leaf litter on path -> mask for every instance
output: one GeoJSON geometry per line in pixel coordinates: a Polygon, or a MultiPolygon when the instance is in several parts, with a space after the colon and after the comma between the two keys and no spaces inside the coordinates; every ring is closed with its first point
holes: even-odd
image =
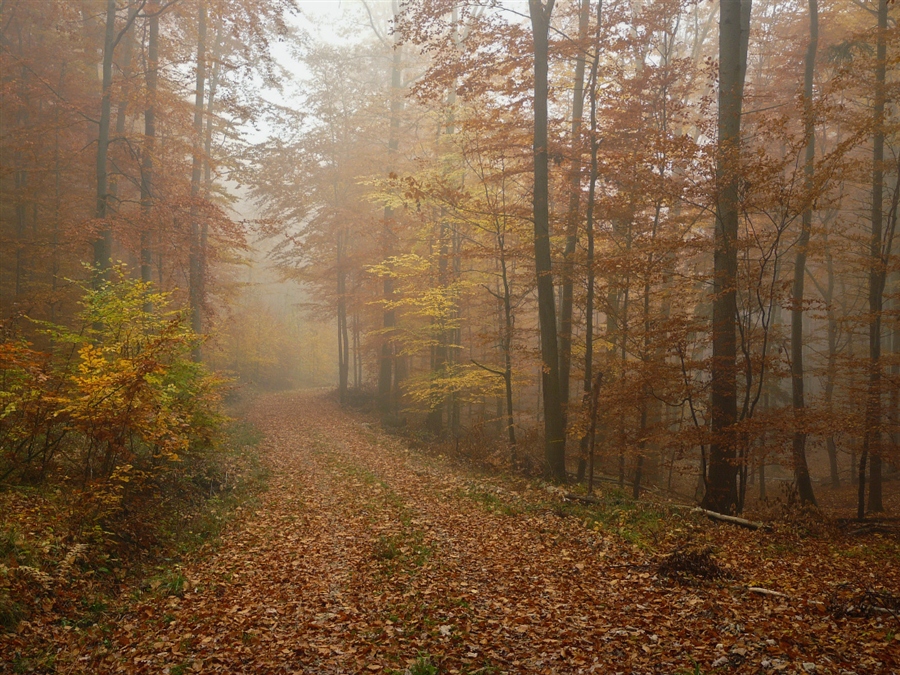
{"type": "Polygon", "coordinates": [[[687,530],[705,554],[678,561],[698,582],[682,585],[656,572],[665,553],[593,527],[557,508],[544,508],[549,493],[467,475],[445,462],[409,451],[400,440],[377,431],[318,392],[264,395],[255,405],[250,418],[266,434],[262,449],[271,471],[271,485],[258,506],[232,525],[217,548],[183,565],[189,588],[181,595],[144,597],[124,604],[99,644],[82,644],[78,658],[62,648],[55,663],[58,672],[113,673],[403,673],[424,656],[443,673],[886,673],[897,672],[900,643],[892,615],[829,614],[823,600],[840,584],[899,588],[896,549],[884,560],[834,553],[828,542],[798,540],[686,520],[666,533],[658,546],[676,552],[687,530]],[[796,599],[747,593],[748,586],[767,586],[796,599]]]}

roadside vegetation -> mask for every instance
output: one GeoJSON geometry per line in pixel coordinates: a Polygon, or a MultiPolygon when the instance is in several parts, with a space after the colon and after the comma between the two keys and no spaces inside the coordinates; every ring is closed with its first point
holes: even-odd
{"type": "MultiPolygon", "coordinates": [[[[77,632],[103,622],[107,610],[125,593],[181,592],[188,582],[179,567],[187,555],[216,541],[224,525],[265,486],[266,472],[255,451],[261,436],[249,423],[229,419],[223,399],[229,383],[190,359],[198,340],[186,324],[185,313],[169,309],[167,295],[155,292],[150,285],[129,279],[119,270],[113,280],[86,289],[77,331],[44,322],[40,327],[49,349],[43,354],[23,340],[6,339],[0,345],[0,438],[4,450],[0,456],[0,630],[14,635],[24,621],[34,630],[45,622],[70,625],[77,632]]],[[[17,657],[16,638],[10,638],[2,656],[24,671],[40,665],[17,657]]]]}

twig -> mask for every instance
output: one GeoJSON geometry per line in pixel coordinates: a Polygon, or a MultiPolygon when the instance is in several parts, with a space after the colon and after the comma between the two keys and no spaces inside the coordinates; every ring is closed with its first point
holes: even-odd
{"type": "Polygon", "coordinates": [[[760,587],[749,587],[746,589],[750,592],[758,594],[763,595],[778,597],[789,599],[792,597],[781,592],[768,589],[760,587]]]}

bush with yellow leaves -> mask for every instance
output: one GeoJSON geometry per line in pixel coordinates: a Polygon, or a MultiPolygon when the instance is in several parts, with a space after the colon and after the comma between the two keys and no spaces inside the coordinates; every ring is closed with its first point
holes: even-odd
{"type": "Polygon", "coordinates": [[[141,533],[128,514],[140,511],[144,520],[166,493],[188,493],[209,469],[223,419],[220,409],[223,381],[207,372],[204,366],[190,358],[200,338],[191,331],[186,311],[170,309],[168,294],[154,291],[150,284],[128,278],[125,267],[113,268],[109,279],[85,289],[76,328],[40,323],[52,346],[49,354],[38,353],[27,342],[5,334],[0,345],[0,483],[35,483],[48,480],[65,485],[80,523],[102,537],[110,534],[134,540],[141,533]]]}

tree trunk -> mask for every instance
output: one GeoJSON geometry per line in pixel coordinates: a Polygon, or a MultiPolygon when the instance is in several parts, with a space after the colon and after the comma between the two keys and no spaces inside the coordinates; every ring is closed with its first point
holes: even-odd
{"type": "Polygon", "coordinates": [[[800,235],[797,245],[792,292],[791,327],[791,353],[792,399],[795,429],[793,433],[792,452],[795,481],[801,503],[816,504],[806,458],[805,403],[803,350],[803,305],[807,250],[809,243],[812,217],[813,199],[812,195],[815,152],[815,122],[813,100],[813,81],[818,40],[818,0],[809,0],[809,42],[805,58],[804,91],[804,116],[806,147],[804,172],[807,204],[802,214],[800,235]]]}
{"type": "Polygon", "coordinates": [[[884,282],[886,272],[883,257],[883,218],[885,115],[886,46],[887,12],[888,0],[879,0],[878,7],[873,125],[874,131],[869,286],[869,369],[865,416],[865,424],[858,491],[858,517],[863,518],[865,514],[865,472],[867,459],[871,461],[868,512],[883,512],[881,476],[882,407],[881,402],[881,332],[884,282]]]}
{"type": "MultiPolygon", "coordinates": [[[[111,145],[114,140],[121,142],[124,140],[127,119],[131,74],[131,66],[134,42],[134,32],[131,27],[139,9],[139,5],[135,5],[130,9],[127,26],[124,30],[124,39],[120,70],[122,74],[122,82],[119,100],[116,107],[115,138],[110,140],[111,145]]],[[[109,203],[118,204],[118,173],[114,170],[108,179],[108,185],[109,203]]],[[[113,160],[114,169],[116,168],[113,160]]]]}
{"type": "Polygon", "coordinates": [[[590,12],[590,0],[581,0],[579,19],[578,54],[574,76],[571,129],[572,159],[570,181],[570,189],[562,280],[560,329],[559,340],[560,362],[560,396],[566,420],[568,415],[573,324],[573,304],[575,272],[574,261],[577,244],[577,232],[580,216],[581,170],[582,166],[581,157],[582,150],[581,135],[584,99],[584,83],[586,59],[583,49],[587,38],[590,12]]]}
{"type": "MultiPolygon", "coordinates": [[[[893,285],[895,317],[893,321],[891,347],[893,358],[893,364],[891,368],[892,379],[895,384],[891,389],[890,411],[892,427],[892,443],[895,450],[900,447],[900,387],[895,383],[900,382],[900,275],[895,274],[893,285]]],[[[895,458],[894,465],[896,469],[898,465],[895,458]]]]}
{"type": "MultiPolygon", "coordinates": [[[[594,44],[595,52],[593,56],[589,81],[590,119],[590,167],[587,202],[585,207],[586,217],[586,240],[587,244],[586,259],[585,346],[583,386],[583,397],[584,407],[589,408],[592,421],[597,417],[591,395],[593,384],[593,352],[595,280],[594,261],[594,206],[598,176],[598,160],[599,140],[597,136],[597,83],[599,64],[599,45],[601,25],[602,0],[598,0],[594,44]]],[[[582,480],[585,469],[589,471],[589,482],[593,479],[595,435],[586,432],[580,442],[581,457],[579,461],[578,478],[582,480]]]]}
{"type": "Polygon", "coordinates": [[[502,302],[503,306],[503,322],[502,341],[504,356],[504,369],[503,373],[506,405],[506,424],[508,441],[510,446],[511,460],[515,467],[517,460],[517,442],[515,433],[512,380],[512,360],[513,322],[512,302],[505,250],[505,239],[502,233],[498,233],[498,247],[500,255],[501,279],[503,290],[502,302]]]}
{"type": "MultiPolygon", "coordinates": [[[[222,34],[221,19],[217,27],[211,55],[211,61],[213,65],[209,81],[207,100],[205,111],[206,119],[203,160],[204,177],[203,182],[203,191],[205,199],[209,200],[212,193],[212,150],[214,115],[216,96],[221,68],[220,57],[222,34]]],[[[201,307],[205,307],[207,294],[208,266],[208,221],[205,217],[200,224],[198,258],[198,294],[201,301],[201,307]]]]}
{"type": "MultiPolygon", "coordinates": [[[[17,149],[13,154],[15,193],[16,197],[15,214],[16,223],[14,299],[18,301],[25,295],[26,289],[27,262],[26,253],[28,248],[27,235],[27,198],[28,172],[25,168],[25,158],[22,151],[17,149]]],[[[23,65],[19,74],[19,95],[24,103],[28,96],[27,88],[29,80],[28,75],[28,69],[23,65]]],[[[18,126],[24,129],[27,125],[29,116],[26,108],[23,104],[15,118],[18,126]]],[[[26,49],[24,43],[21,28],[18,32],[18,46],[19,56],[24,59],[26,49]]]]}
{"type": "MultiPolygon", "coordinates": [[[[145,77],[147,92],[147,106],[144,112],[144,140],[141,175],[141,207],[143,220],[140,237],[141,279],[144,283],[149,283],[152,278],[153,253],[152,255],[150,220],[153,207],[154,191],[154,165],[156,146],[156,111],[159,55],[158,57],[159,7],[155,0],[146,8],[149,18],[147,56],[147,69],[145,77]]],[[[144,307],[148,312],[152,309],[149,304],[144,307]]]]}
{"type": "MultiPolygon", "coordinates": [[[[383,311],[382,326],[386,333],[382,338],[376,406],[382,416],[388,415],[392,407],[392,376],[395,370],[393,347],[389,333],[396,323],[395,310],[387,306],[383,311]]],[[[391,89],[390,120],[388,146],[388,171],[392,170],[399,144],[399,137],[401,101],[400,95],[402,83],[402,53],[400,45],[394,45],[391,73],[391,89]]],[[[384,211],[382,242],[385,260],[393,254],[393,207],[385,206],[384,211]]],[[[383,300],[390,303],[393,299],[393,279],[386,277],[383,283],[383,300]]]]}
{"type": "MultiPolygon", "coordinates": [[[[835,278],[833,262],[828,243],[826,238],[825,247],[825,255],[827,275],[827,284],[824,300],[826,305],[827,325],[828,356],[825,389],[825,402],[829,420],[833,415],[833,402],[837,363],[837,334],[838,326],[834,306],[834,282],[835,278]]],[[[836,445],[833,432],[829,431],[826,441],[826,447],[829,459],[831,484],[834,489],[840,487],[840,476],[838,466],[836,445]]]]}
{"type": "Polygon", "coordinates": [[[590,393],[590,423],[587,435],[588,439],[588,482],[587,491],[590,495],[593,491],[595,450],[597,420],[599,404],[599,398],[603,375],[602,371],[598,371],[592,385],[592,389],[590,393]]]}
{"type": "Polygon", "coordinates": [[[554,0],[548,0],[546,6],[539,0],[529,0],[529,5],[534,43],[535,96],[534,101],[534,187],[533,192],[534,242],[542,363],[542,380],[547,474],[553,479],[562,482],[566,481],[565,450],[565,430],[560,393],[559,360],[555,305],[552,275],[549,230],[548,102],[549,30],[554,0]]]}
{"type": "Polygon", "coordinates": [[[724,513],[732,512],[737,507],[737,465],[736,440],[733,427],[737,418],[736,363],[736,340],[735,323],[737,315],[737,240],[739,213],[739,188],[742,104],[749,34],[751,0],[720,0],[718,143],[716,177],[718,193],[715,225],[712,336],[711,410],[712,441],[709,453],[709,473],[702,505],[707,509],[724,513]]]}
{"type": "MultiPolygon", "coordinates": [[[[205,102],[207,15],[206,1],[201,0],[198,13],[198,32],[193,133],[193,158],[191,182],[191,200],[189,234],[189,299],[192,331],[198,336],[202,334],[204,328],[203,315],[202,276],[201,225],[199,221],[199,204],[203,166],[202,142],[203,138],[203,119],[205,102]]],[[[198,363],[201,359],[201,349],[198,343],[192,351],[192,359],[198,363]]]]}
{"type": "Polygon", "coordinates": [[[346,404],[349,378],[349,351],[346,304],[346,272],[343,257],[345,242],[343,232],[339,231],[337,237],[337,288],[338,300],[337,305],[339,373],[339,399],[342,406],[346,404]]]}
{"type": "MultiPolygon", "coordinates": [[[[630,301],[630,287],[631,275],[626,273],[624,283],[624,289],[621,295],[621,301],[618,325],[620,334],[619,352],[621,376],[624,380],[627,366],[628,352],[628,335],[629,327],[628,316],[630,301]]],[[[626,475],[626,460],[625,449],[627,445],[626,416],[624,410],[618,417],[619,450],[618,457],[618,472],[619,488],[624,490],[626,475]]],[[[630,251],[632,235],[632,220],[628,219],[628,230],[626,234],[626,251],[630,251]]]]}
{"type": "Polygon", "coordinates": [[[108,153],[110,138],[111,112],[111,95],[113,60],[115,41],[116,0],[107,0],[104,39],[102,58],[102,78],[101,115],[99,123],[97,156],[96,161],[96,181],[97,185],[95,217],[102,223],[99,235],[94,242],[93,262],[97,281],[107,276],[111,264],[112,230],[107,220],[109,214],[108,153]]]}
{"type": "Polygon", "coordinates": [[[360,324],[358,311],[354,309],[353,320],[353,334],[354,372],[354,389],[359,390],[362,383],[362,356],[360,346],[360,324]]]}

